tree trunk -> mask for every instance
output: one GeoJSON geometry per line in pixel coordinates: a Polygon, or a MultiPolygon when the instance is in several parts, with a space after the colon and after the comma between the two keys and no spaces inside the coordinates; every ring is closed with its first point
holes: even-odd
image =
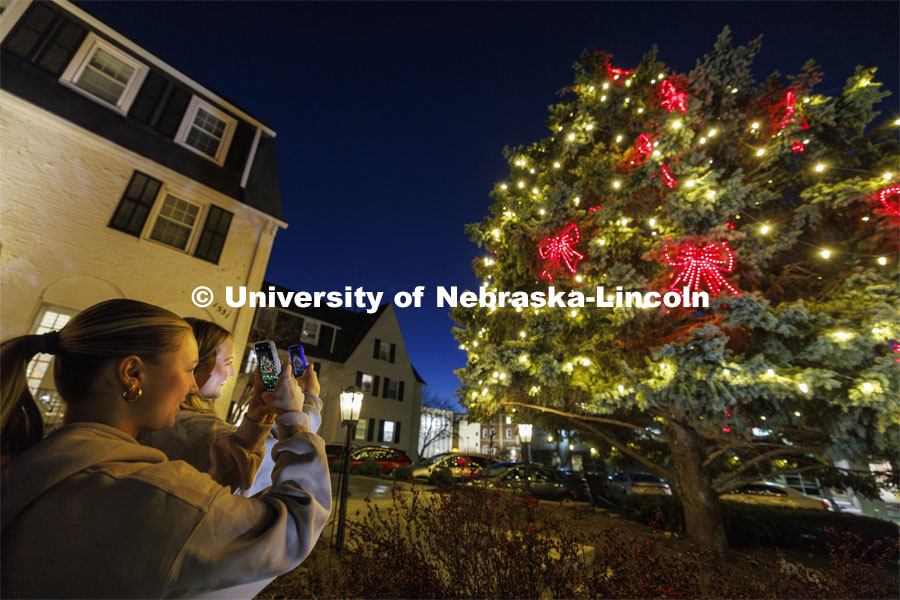
{"type": "Polygon", "coordinates": [[[684,510],[686,529],[689,539],[720,555],[727,551],[728,545],[717,495],[712,488],[711,479],[702,467],[703,457],[700,438],[694,429],[676,422],[669,422],[672,455],[678,474],[677,490],[681,498],[684,510]]]}

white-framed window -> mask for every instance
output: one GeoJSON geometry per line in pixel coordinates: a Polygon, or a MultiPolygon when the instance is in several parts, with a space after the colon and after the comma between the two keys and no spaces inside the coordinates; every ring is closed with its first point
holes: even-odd
{"type": "Polygon", "coordinates": [[[353,439],[357,441],[364,440],[366,439],[368,419],[360,419],[357,423],[354,433],[353,439]]]}
{"type": "Polygon", "coordinates": [[[202,211],[200,206],[167,193],[161,204],[148,237],[151,239],[184,251],[188,251],[202,211]]]}
{"type": "Polygon", "coordinates": [[[237,123],[236,119],[198,97],[194,96],[189,105],[175,138],[176,142],[189,149],[210,159],[220,165],[224,163],[237,123]]]}
{"type": "Polygon", "coordinates": [[[512,424],[512,420],[510,416],[506,416],[505,419],[505,423],[508,425],[512,424]]]}
{"type": "Polygon", "coordinates": [[[316,321],[304,318],[301,331],[300,342],[304,344],[317,345],[320,331],[320,324],[316,321]]]}
{"type": "Polygon", "coordinates": [[[255,352],[255,350],[251,348],[248,354],[247,363],[244,372],[248,374],[252,373],[256,369],[258,365],[258,361],[255,352]]]}
{"type": "Polygon", "coordinates": [[[147,66],[93,33],[89,33],[60,78],[61,83],[92,99],[112,108],[123,115],[127,114],[133,101],[149,70],[147,66]]]}
{"type": "Polygon", "coordinates": [[[383,436],[381,441],[388,442],[394,442],[395,428],[395,422],[386,420],[382,422],[384,426],[383,432],[383,436]]]}
{"type": "Polygon", "coordinates": [[[483,430],[483,435],[484,437],[488,437],[488,430],[486,429],[483,430]]]}
{"type": "MultiPolygon", "coordinates": [[[[35,393],[37,389],[42,387],[42,382],[52,362],[53,355],[47,354],[39,354],[32,358],[26,368],[27,385],[31,393],[35,393]]],[[[68,323],[73,313],[68,313],[61,309],[53,307],[44,309],[39,319],[34,334],[39,335],[60,329],[68,323]]]]}
{"type": "Polygon", "coordinates": [[[361,377],[361,385],[360,387],[362,392],[367,394],[371,394],[373,390],[374,384],[374,379],[373,375],[363,373],[361,377]]]}

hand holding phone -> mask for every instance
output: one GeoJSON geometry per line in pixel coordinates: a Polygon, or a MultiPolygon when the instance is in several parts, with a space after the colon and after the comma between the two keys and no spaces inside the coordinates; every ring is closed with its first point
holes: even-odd
{"type": "Polygon", "coordinates": [[[281,369],[281,365],[274,342],[269,340],[254,343],[254,349],[257,359],[259,372],[263,382],[264,390],[270,392],[275,390],[281,369]]]}

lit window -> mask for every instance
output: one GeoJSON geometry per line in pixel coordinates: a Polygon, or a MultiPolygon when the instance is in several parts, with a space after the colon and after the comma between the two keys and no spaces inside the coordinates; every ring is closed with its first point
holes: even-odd
{"type": "Polygon", "coordinates": [[[362,392],[365,393],[371,394],[373,390],[374,379],[372,375],[363,373],[361,377],[361,383],[360,387],[362,392]]]}
{"type": "MultiPolygon", "coordinates": [[[[53,356],[49,354],[37,354],[29,363],[26,369],[27,384],[32,395],[40,387],[44,377],[51,363],[53,356]]],[[[70,319],[72,315],[59,312],[57,308],[53,310],[47,309],[42,315],[34,334],[39,335],[60,329],[65,326],[70,319]]]]}
{"type": "Polygon", "coordinates": [[[318,322],[308,319],[304,319],[300,338],[300,342],[305,344],[316,345],[318,344],[318,340],[320,327],[318,322]]]}
{"type": "Polygon", "coordinates": [[[200,207],[170,195],[167,195],[162,205],[150,235],[150,238],[181,250],[185,250],[190,239],[200,211],[200,207]]]}
{"type": "Polygon", "coordinates": [[[387,442],[394,442],[395,423],[392,421],[383,421],[384,426],[383,431],[382,441],[387,442]]]}
{"type": "Polygon", "coordinates": [[[61,77],[61,82],[71,87],[80,93],[109,106],[123,114],[127,113],[149,69],[144,65],[111,44],[90,33],[86,38],[61,77]]]}
{"type": "Polygon", "coordinates": [[[510,416],[506,416],[505,419],[505,423],[508,424],[512,424],[512,420],[510,416]]]}
{"type": "Polygon", "coordinates": [[[248,374],[253,372],[253,370],[257,368],[258,362],[255,352],[252,348],[248,354],[247,363],[244,372],[248,374]]]}
{"type": "Polygon", "coordinates": [[[357,422],[355,430],[353,439],[358,441],[366,439],[367,427],[367,419],[362,419],[357,422]]]}
{"type": "Polygon", "coordinates": [[[194,96],[189,105],[175,139],[180,144],[208,158],[221,165],[223,164],[237,123],[235,119],[208,103],[194,96]]]}

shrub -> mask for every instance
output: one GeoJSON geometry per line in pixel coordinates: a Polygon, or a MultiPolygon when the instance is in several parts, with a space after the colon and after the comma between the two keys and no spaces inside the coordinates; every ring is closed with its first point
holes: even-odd
{"type": "Polygon", "coordinates": [[[330,472],[335,473],[339,473],[342,471],[344,462],[343,460],[337,460],[332,463],[329,467],[330,472]]]}
{"type": "Polygon", "coordinates": [[[377,461],[373,459],[367,459],[357,466],[355,473],[361,475],[377,476],[382,474],[383,470],[381,464],[377,461]]]}
{"type": "Polygon", "coordinates": [[[443,487],[449,486],[454,482],[454,478],[450,469],[446,468],[437,468],[431,472],[431,479],[434,484],[443,487]]]}
{"type": "MultiPolygon", "coordinates": [[[[896,542],[900,537],[900,530],[894,523],[852,514],[813,509],[770,506],[736,502],[721,501],[721,508],[727,536],[731,545],[738,547],[771,546],[827,549],[834,537],[826,531],[849,532],[858,535],[866,546],[885,539],[896,542]]],[[[672,496],[627,495],[622,504],[622,508],[628,516],[656,528],[679,532],[684,532],[684,516],[679,498],[672,496]]]]}
{"type": "Polygon", "coordinates": [[[413,470],[411,466],[397,466],[391,473],[392,478],[396,481],[410,481],[412,478],[412,474],[413,470]]]}
{"type": "Polygon", "coordinates": [[[893,546],[870,564],[864,561],[867,552],[858,536],[841,536],[830,549],[829,566],[818,571],[784,560],[761,565],[736,554],[720,559],[685,542],[658,542],[597,517],[588,522],[588,513],[579,510],[558,512],[527,498],[479,488],[450,492],[426,493],[414,488],[413,492],[394,492],[393,505],[386,509],[371,504],[361,518],[349,522],[345,555],[337,556],[321,543],[297,570],[280,577],[256,597],[263,598],[716,598],[897,598],[897,580],[886,571],[893,546]]]}

